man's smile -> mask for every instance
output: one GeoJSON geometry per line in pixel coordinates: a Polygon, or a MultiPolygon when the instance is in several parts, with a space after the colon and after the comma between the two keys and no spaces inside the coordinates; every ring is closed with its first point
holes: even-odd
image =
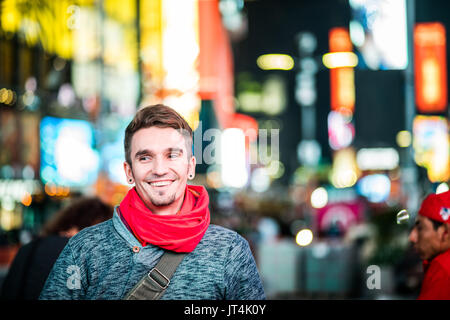
{"type": "Polygon", "coordinates": [[[170,185],[175,181],[173,180],[159,180],[155,181],[151,181],[147,183],[152,187],[160,188],[165,187],[170,185]]]}

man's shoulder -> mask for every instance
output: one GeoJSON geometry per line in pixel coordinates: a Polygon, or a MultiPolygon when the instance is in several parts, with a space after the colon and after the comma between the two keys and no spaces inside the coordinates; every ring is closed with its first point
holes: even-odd
{"type": "Polygon", "coordinates": [[[69,244],[70,244],[72,248],[84,247],[95,244],[100,244],[104,241],[110,239],[112,236],[112,231],[113,225],[111,219],[105,221],[92,226],[86,227],[80,231],[69,240],[69,244]]]}
{"type": "Polygon", "coordinates": [[[211,224],[208,228],[201,242],[214,242],[218,246],[226,247],[233,246],[241,246],[246,244],[248,241],[237,232],[222,226],[211,224]]]}
{"type": "Polygon", "coordinates": [[[211,224],[208,228],[202,239],[193,252],[187,256],[190,261],[195,261],[188,264],[192,266],[202,265],[215,266],[221,270],[223,266],[230,264],[240,264],[243,260],[234,258],[239,257],[245,257],[251,254],[247,240],[237,232],[222,226],[211,224]]]}
{"type": "Polygon", "coordinates": [[[432,262],[433,262],[440,268],[444,270],[446,274],[450,277],[450,250],[447,250],[435,258],[432,262]]]}
{"type": "Polygon", "coordinates": [[[226,241],[228,241],[237,237],[241,236],[235,231],[222,226],[211,224],[210,224],[205,234],[205,236],[224,239],[226,241]]]}

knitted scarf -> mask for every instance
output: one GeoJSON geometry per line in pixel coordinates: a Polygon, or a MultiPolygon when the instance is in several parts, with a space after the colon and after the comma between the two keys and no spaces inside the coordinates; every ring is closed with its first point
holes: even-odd
{"type": "Polygon", "coordinates": [[[180,252],[189,252],[193,251],[202,238],[210,223],[209,198],[207,191],[203,186],[195,186],[187,185],[183,203],[178,213],[171,215],[158,215],[151,212],[138,195],[135,187],[130,190],[120,204],[120,213],[127,223],[133,233],[143,246],[149,243],[171,251],[180,252]]]}

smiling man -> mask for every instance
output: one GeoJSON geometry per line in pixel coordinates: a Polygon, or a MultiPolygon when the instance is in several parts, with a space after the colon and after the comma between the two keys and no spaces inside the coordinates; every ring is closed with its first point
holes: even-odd
{"type": "MultiPolygon", "coordinates": [[[[137,192],[147,207],[155,214],[169,214],[176,213],[177,209],[181,208],[186,187],[188,177],[193,178],[195,169],[195,158],[190,150],[188,152],[185,140],[192,142],[190,137],[185,137],[173,128],[163,128],[154,126],[149,128],[143,128],[134,133],[129,150],[130,158],[124,163],[125,171],[130,183],[135,182],[137,192]],[[149,147],[148,141],[153,141],[149,147]]],[[[126,137],[129,139],[131,134],[126,137]]]]}
{"type": "Polygon", "coordinates": [[[147,106],[139,110],[126,129],[124,142],[126,159],[124,167],[128,182],[135,185],[116,208],[112,220],[82,231],[71,239],[56,262],[39,299],[124,299],[150,273],[166,251],[180,255],[182,259],[166,288],[158,298],[165,299],[231,299],[236,300],[265,299],[263,287],[248,242],[236,232],[210,224],[209,197],[205,187],[188,185],[187,181],[194,178],[196,162],[192,152],[192,130],[183,118],[171,108],[163,105],[147,106]]]}
{"type": "Polygon", "coordinates": [[[429,194],[422,203],[414,226],[410,234],[409,238],[415,249],[423,261],[425,272],[420,294],[418,299],[423,300],[427,300],[431,299],[435,300],[450,299],[450,191],[438,194],[429,194]]]}

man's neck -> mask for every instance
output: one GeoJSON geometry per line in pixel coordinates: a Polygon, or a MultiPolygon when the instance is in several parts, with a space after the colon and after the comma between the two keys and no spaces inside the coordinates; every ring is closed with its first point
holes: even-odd
{"type": "Polygon", "coordinates": [[[445,253],[450,252],[450,244],[446,244],[440,248],[439,252],[427,260],[426,259],[426,263],[429,263],[437,257],[445,253]]]}
{"type": "Polygon", "coordinates": [[[440,255],[441,254],[442,254],[446,252],[449,252],[450,250],[450,243],[446,243],[442,248],[440,255]]]}

